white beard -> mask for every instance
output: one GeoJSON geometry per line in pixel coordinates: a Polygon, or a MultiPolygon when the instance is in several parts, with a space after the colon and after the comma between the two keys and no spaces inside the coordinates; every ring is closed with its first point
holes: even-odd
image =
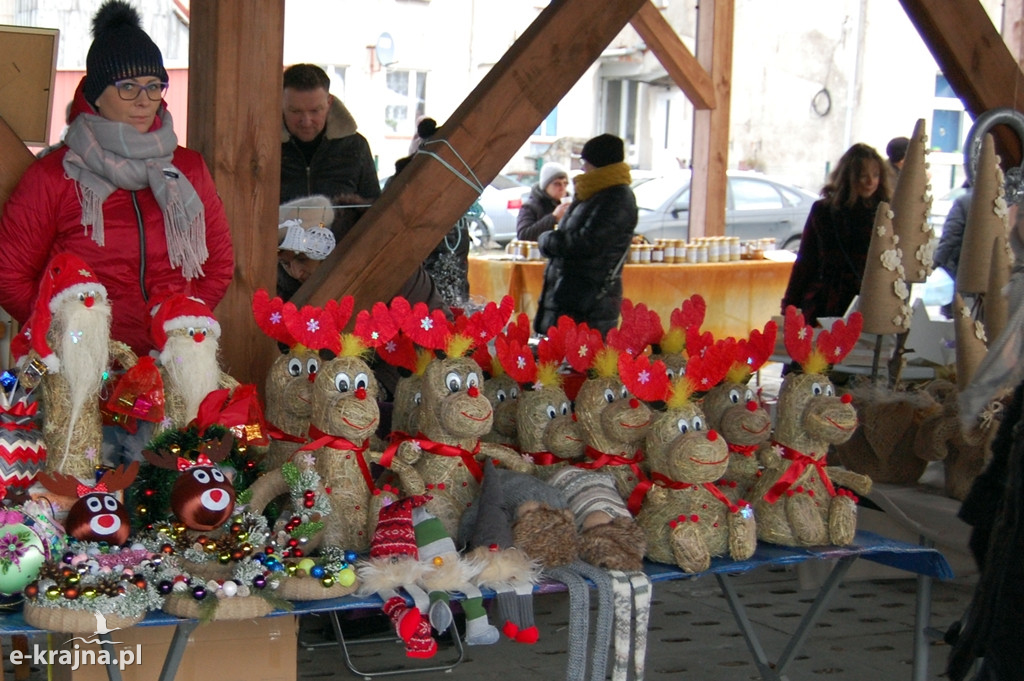
{"type": "Polygon", "coordinates": [[[209,336],[199,344],[188,334],[169,336],[163,350],[160,354],[160,359],[168,379],[168,391],[177,393],[183,398],[185,409],[185,422],[191,421],[197,414],[199,405],[208,394],[220,387],[220,369],[217,358],[218,344],[216,340],[209,336]]]}
{"type": "Polygon", "coordinates": [[[70,445],[71,436],[82,409],[88,400],[95,400],[101,387],[104,372],[109,368],[109,347],[111,308],[107,301],[96,299],[92,307],[86,307],[76,300],[62,306],[56,313],[50,331],[56,335],[56,348],[60,361],[60,372],[68,383],[71,404],[67,449],[70,445]]]}

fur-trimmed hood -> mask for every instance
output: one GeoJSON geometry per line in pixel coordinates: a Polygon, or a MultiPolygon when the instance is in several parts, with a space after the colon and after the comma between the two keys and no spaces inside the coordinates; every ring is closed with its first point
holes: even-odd
{"type": "MultiPolygon", "coordinates": [[[[338,139],[352,135],[357,132],[357,125],[355,119],[344,104],[333,95],[329,95],[329,108],[326,125],[326,139],[338,139]]],[[[291,135],[288,131],[282,119],[282,143],[286,143],[291,139],[291,135]]]]}

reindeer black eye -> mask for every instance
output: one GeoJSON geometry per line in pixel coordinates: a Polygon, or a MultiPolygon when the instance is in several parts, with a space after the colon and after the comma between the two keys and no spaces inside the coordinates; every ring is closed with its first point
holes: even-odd
{"type": "Polygon", "coordinates": [[[357,390],[361,388],[365,390],[368,389],[369,383],[368,374],[361,372],[355,376],[355,387],[357,390]]]}
{"type": "Polygon", "coordinates": [[[336,389],[342,393],[346,393],[352,390],[352,380],[345,372],[339,372],[334,379],[336,389]]]}
{"type": "Polygon", "coordinates": [[[570,412],[570,406],[568,402],[563,402],[561,406],[561,414],[564,416],[569,414],[570,412]]]}
{"type": "Polygon", "coordinates": [[[319,366],[319,360],[316,358],[309,358],[307,362],[306,370],[309,375],[314,375],[318,372],[319,366]]]}
{"type": "Polygon", "coordinates": [[[703,429],[703,421],[699,416],[695,416],[692,420],[692,426],[695,431],[699,431],[703,429]]]}
{"type": "Polygon", "coordinates": [[[812,394],[816,396],[822,395],[824,391],[820,384],[816,382],[812,384],[811,389],[812,394]]]}
{"type": "Polygon", "coordinates": [[[106,510],[113,511],[118,511],[118,503],[116,498],[110,495],[103,497],[103,504],[106,510]]]}
{"type": "Polygon", "coordinates": [[[288,363],[287,369],[289,374],[294,377],[300,376],[302,372],[302,362],[297,358],[292,358],[288,363]]]}
{"type": "Polygon", "coordinates": [[[507,398],[505,391],[500,389],[496,391],[495,397],[498,402],[505,402],[507,398]]]}
{"type": "Polygon", "coordinates": [[[416,392],[413,398],[414,404],[418,405],[422,403],[422,393],[420,392],[416,392]]]}
{"type": "Polygon", "coordinates": [[[621,388],[620,393],[622,398],[625,399],[629,397],[629,392],[627,388],[623,385],[621,388]]]}
{"type": "Polygon", "coordinates": [[[510,389],[510,395],[511,399],[515,400],[518,396],[518,388],[514,387],[510,389]]]}
{"type": "Polygon", "coordinates": [[[609,388],[604,391],[604,398],[607,403],[611,404],[615,399],[615,393],[609,388]]]}
{"type": "Polygon", "coordinates": [[[734,404],[738,404],[740,401],[740,394],[738,390],[734,389],[729,391],[728,397],[730,401],[734,404]]]}
{"type": "Polygon", "coordinates": [[[479,387],[480,383],[480,378],[476,372],[471,372],[467,375],[466,382],[467,388],[472,387],[479,387]]]}
{"type": "Polygon", "coordinates": [[[85,498],[85,505],[89,512],[94,513],[99,513],[102,509],[102,503],[101,499],[97,496],[91,496],[85,498]]]}
{"type": "Polygon", "coordinates": [[[688,432],[691,427],[689,421],[684,418],[680,418],[677,423],[677,427],[680,433],[684,434],[688,432]]]}
{"type": "Polygon", "coordinates": [[[208,471],[203,469],[192,470],[193,479],[202,484],[208,484],[210,481],[210,476],[208,471]]]}
{"type": "Polygon", "coordinates": [[[460,390],[462,386],[462,378],[457,372],[449,372],[445,378],[445,385],[450,392],[456,392],[460,390]]]}
{"type": "Polygon", "coordinates": [[[211,469],[210,473],[214,481],[219,483],[223,483],[226,479],[223,473],[218,469],[211,469]]]}
{"type": "Polygon", "coordinates": [[[745,393],[745,401],[749,402],[754,400],[754,393],[751,389],[747,389],[745,393]]]}
{"type": "Polygon", "coordinates": [[[668,378],[670,382],[675,378],[675,370],[672,368],[667,368],[666,370],[667,378],[668,378]]]}
{"type": "Polygon", "coordinates": [[[825,395],[830,397],[834,396],[835,392],[833,386],[831,385],[826,385],[825,388],[825,395]]]}
{"type": "Polygon", "coordinates": [[[552,405],[548,405],[546,411],[548,418],[553,420],[558,416],[556,408],[552,405]]]}

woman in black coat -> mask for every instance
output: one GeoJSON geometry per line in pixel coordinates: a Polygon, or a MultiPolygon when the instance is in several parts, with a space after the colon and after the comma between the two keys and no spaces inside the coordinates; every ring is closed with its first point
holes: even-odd
{"type": "Polygon", "coordinates": [[[543,288],[533,329],[543,335],[563,314],[597,329],[603,334],[617,325],[622,301],[621,269],[627,255],[637,221],[637,208],[628,165],[624,161],[624,145],[621,139],[608,133],[589,140],[582,149],[583,173],[575,179],[575,201],[571,204],[558,229],[543,233],[538,240],[541,253],[550,259],[545,270],[543,288]]]}

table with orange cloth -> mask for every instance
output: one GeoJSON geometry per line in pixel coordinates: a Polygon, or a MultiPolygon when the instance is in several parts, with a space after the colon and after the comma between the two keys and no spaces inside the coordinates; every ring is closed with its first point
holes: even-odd
{"type": "MultiPolygon", "coordinates": [[[[723,263],[689,264],[626,264],[623,269],[623,296],[635,303],[644,303],[659,314],[667,329],[672,311],[693,294],[700,294],[707,303],[707,315],[702,330],[711,331],[716,338],[729,336],[746,337],[753,328],[761,329],[779,310],[793,263],[768,260],[741,260],[723,263]]],[[[545,260],[513,260],[505,255],[498,257],[469,257],[470,296],[497,301],[507,294],[514,298],[516,314],[524,312],[533,320],[542,288],[545,260]]]]}

